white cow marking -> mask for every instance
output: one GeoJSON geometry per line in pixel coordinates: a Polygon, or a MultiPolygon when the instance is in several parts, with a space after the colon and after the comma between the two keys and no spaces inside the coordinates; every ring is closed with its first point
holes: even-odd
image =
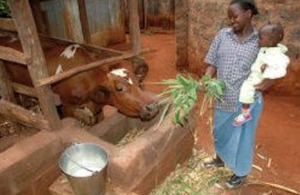
{"type": "Polygon", "coordinates": [[[119,68],[121,69],[116,69],[111,71],[110,73],[120,77],[126,78],[128,82],[128,83],[132,85],[133,83],[131,79],[129,78],[127,78],[127,74],[128,70],[124,68],[119,68]]]}
{"type": "Polygon", "coordinates": [[[56,70],[55,75],[60,73],[63,72],[62,66],[63,65],[59,64],[56,70]]]}
{"type": "Polygon", "coordinates": [[[74,57],[77,49],[78,48],[81,46],[77,44],[72,44],[74,45],[71,45],[66,48],[65,49],[60,55],[61,57],[65,57],[65,58],[69,59],[74,57]]]}

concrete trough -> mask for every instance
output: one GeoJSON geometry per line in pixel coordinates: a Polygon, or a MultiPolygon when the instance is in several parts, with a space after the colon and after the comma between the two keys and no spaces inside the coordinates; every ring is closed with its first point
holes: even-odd
{"type": "Polygon", "coordinates": [[[53,132],[48,132],[42,131],[31,137],[16,144],[4,152],[0,154],[0,192],[9,195],[17,194],[44,195],[50,194],[55,195],[74,195],[67,182],[60,182],[64,178],[58,167],[58,158],[68,145],[74,142],[85,143],[93,143],[98,145],[108,153],[109,161],[107,169],[108,185],[107,189],[112,192],[108,194],[124,195],[128,192],[138,194],[146,195],[169,175],[175,168],[177,163],[181,163],[190,157],[194,141],[192,132],[195,126],[195,120],[191,116],[189,128],[185,128],[178,126],[174,126],[172,122],[172,115],[168,115],[158,129],[156,127],[159,116],[155,119],[149,122],[143,122],[138,119],[132,119],[116,112],[92,128],[88,131],[82,129],[74,119],[64,119],[63,122],[64,129],[53,132]],[[148,129],[141,135],[128,144],[118,147],[116,145],[131,128],[144,128],[148,129]]]}

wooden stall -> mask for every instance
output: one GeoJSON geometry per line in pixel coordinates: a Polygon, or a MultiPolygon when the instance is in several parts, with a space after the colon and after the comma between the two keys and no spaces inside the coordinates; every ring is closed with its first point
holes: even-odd
{"type": "MultiPolygon", "coordinates": [[[[22,64],[28,68],[34,88],[26,87],[10,81],[2,61],[0,61],[0,83],[2,98],[0,101],[0,113],[21,123],[38,129],[51,130],[60,129],[62,125],[57,112],[56,106],[59,101],[58,97],[54,95],[51,88],[51,84],[73,76],[73,75],[104,65],[135,57],[141,53],[140,40],[139,18],[137,8],[137,0],[130,1],[129,9],[130,17],[130,39],[132,51],[128,53],[121,52],[101,47],[97,47],[98,50],[102,50],[114,53],[116,56],[81,66],[50,77],[47,70],[46,61],[41,46],[36,25],[42,26],[43,24],[40,22],[35,23],[33,16],[36,18],[40,15],[39,5],[36,1],[33,7],[34,15],[28,1],[24,0],[7,0],[11,13],[13,19],[0,19],[0,28],[6,30],[13,31],[17,31],[22,45],[23,53],[10,48],[4,47],[0,47],[0,59],[3,60],[15,62],[22,64]],[[43,115],[39,115],[14,104],[14,92],[21,93],[37,97],[42,111],[43,115]]],[[[89,32],[86,26],[86,22],[85,1],[78,0],[77,9],[79,9],[77,21],[72,17],[68,27],[69,33],[77,39],[75,40],[83,39],[78,42],[90,42],[89,32]]],[[[69,9],[67,13],[72,13],[72,9],[75,9],[73,3],[76,1],[70,0],[64,1],[66,9],[69,9]]]]}

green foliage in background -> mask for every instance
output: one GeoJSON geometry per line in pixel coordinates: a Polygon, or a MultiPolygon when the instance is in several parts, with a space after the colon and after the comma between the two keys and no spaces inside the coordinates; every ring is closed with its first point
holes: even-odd
{"type": "Polygon", "coordinates": [[[11,15],[9,7],[6,0],[0,0],[0,17],[11,17],[11,15]]]}
{"type": "Polygon", "coordinates": [[[172,97],[168,99],[167,109],[169,105],[172,105],[175,113],[174,119],[174,123],[178,124],[182,124],[187,121],[190,112],[192,108],[198,100],[198,92],[204,93],[204,97],[201,109],[200,114],[203,114],[205,109],[206,104],[211,103],[215,99],[221,100],[224,93],[225,88],[225,84],[223,81],[213,78],[208,75],[203,76],[199,81],[195,80],[189,75],[187,78],[179,74],[178,74],[175,79],[171,79],[165,80],[159,83],[160,84],[168,85],[168,88],[164,92],[159,95],[162,96],[169,95],[172,97]]]}

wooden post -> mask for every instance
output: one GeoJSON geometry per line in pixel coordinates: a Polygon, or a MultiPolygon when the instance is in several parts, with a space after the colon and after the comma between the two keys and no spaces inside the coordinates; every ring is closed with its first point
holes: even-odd
{"type": "Polygon", "coordinates": [[[143,0],[144,6],[144,29],[147,29],[147,24],[148,10],[148,0],[143,0]]]}
{"type": "Polygon", "coordinates": [[[188,1],[182,1],[176,0],[175,3],[175,26],[176,46],[176,66],[178,70],[187,69],[188,67],[188,1]]]}
{"type": "MultiPolygon", "coordinates": [[[[28,67],[29,72],[34,85],[36,86],[36,81],[39,79],[48,77],[48,73],[45,59],[38,36],[36,28],[28,1],[26,0],[8,0],[13,19],[18,32],[24,54],[31,57],[31,63],[28,67]]],[[[36,87],[36,91],[38,96],[39,102],[46,119],[49,121],[50,126],[52,130],[60,128],[61,126],[60,120],[54,102],[54,96],[50,86],[44,86],[42,87],[36,87]]]]}
{"type": "Polygon", "coordinates": [[[13,88],[13,85],[8,76],[8,74],[5,68],[4,64],[2,60],[0,60],[0,83],[1,97],[6,100],[12,102],[16,102],[15,100],[13,88]]]}
{"type": "Polygon", "coordinates": [[[18,122],[28,126],[36,128],[42,130],[51,130],[49,126],[49,122],[46,120],[45,120],[43,116],[32,111],[28,110],[25,109],[17,105],[1,99],[0,102],[0,114],[3,114],[16,122],[18,122]]]}
{"type": "Polygon", "coordinates": [[[129,26],[131,47],[134,54],[136,54],[140,53],[141,48],[140,41],[140,28],[139,24],[138,5],[138,1],[136,0],[130,0],[128,1],[129,13],[129,26]]]}
{"type": "MultiPolygon", "coordinates": [[[[16,101],[13,88],[13,84],[10,79],[9,80],[8,74],[5,68],[4,63],[1,59],[0,61],[0,94],[2,98],[2,100],[7,100],[5,101],[16,103],[16,101]]],[[[10,117],[8,116],[10,115],[4,115],[5,119],[11,122],[13,129],[17,130],[17,129],[21,128],[16,123],[12,122],[10,117]]]]}
{"type": "Polygon", "coordinates": [[[64,0],[63,3],[64,7],[63,8],[63,12],[65,27],[66,27],[67,37],[77,42],[82,43],[84,42],[84,38],[81,24],[80,19],[78,4],[78,2],[73,0],[64,0]]]}
{"type": "Polygon", "coordinates": [[[48,34],[48,30],[46,24],[45,25],[44,15],[42,10],[40,6],[40,0],[32,0],[34,1],[30,1],[31,9],[32,7],[32,12],[34,16],[34,19],[36,23],[37,29],[38,32],[42,34],[48,34]]]}
{"type": "Polygon", "coordinates": [[[86,11],[86,7],[85,0],[77,0],[79,12],[79,14],[82,30],[84,41],[85,43],[89,44],[91,40],[89,28],[88,21],[88,19],[86,11]]]}

